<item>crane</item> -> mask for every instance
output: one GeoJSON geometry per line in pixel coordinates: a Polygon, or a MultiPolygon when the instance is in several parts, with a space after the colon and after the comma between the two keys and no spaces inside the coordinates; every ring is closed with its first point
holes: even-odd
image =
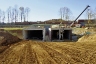
{"type": "Polygon", "coordinates": [[[71,24],[70,26],[71,28],[76,21],[83,13],[86,9],[87,10],[88,7],[90,7],[88,4],[87,6],[81,13],[71,24]]]}

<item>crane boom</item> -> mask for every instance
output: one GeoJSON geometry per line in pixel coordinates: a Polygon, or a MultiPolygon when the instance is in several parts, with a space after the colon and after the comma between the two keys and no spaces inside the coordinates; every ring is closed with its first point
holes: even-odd
{"type": "Polygon", "coordinates": [[[88,4],[87,6],[78,17],[74,20],[70,26],[72,26],[76,21],[82,14],[88,7],[90,7],[88,4]]]}

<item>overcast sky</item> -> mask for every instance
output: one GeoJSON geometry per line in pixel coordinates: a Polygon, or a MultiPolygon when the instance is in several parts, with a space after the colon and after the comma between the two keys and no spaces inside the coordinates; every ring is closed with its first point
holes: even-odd
{"type": "MultiPolygon", "coordinates": [[[[23,7],[21,6],[25,7],[29,7],[31,9],[30,14],[29,20],[34,21],[40,20],[41,21],[52,19],[56,19],[60,18],[59,11],[60,8],[63,7],[67,7],[71,10],[74,17],[72,18],[74,19],[82,12],[87,5],[90,5],[92,9],[95,9],[96,5],[96,0],[0,0],[0,9],[6,11],[10,5],[11,6],[14,7],[14,5],[18,5],[18,7],[23,7]]],[[[79,18],[80,19],[85,18],[85,13],[79,18]]]]}

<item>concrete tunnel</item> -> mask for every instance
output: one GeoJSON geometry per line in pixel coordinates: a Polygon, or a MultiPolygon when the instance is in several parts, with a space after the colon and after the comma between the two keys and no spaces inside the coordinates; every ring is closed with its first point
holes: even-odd
{"type": "Polygon", "coordinates": [[[25,29],[27,30],[23,30],[23,37],[24,39],[35,40],[43,40],[44,36],[44,29],[25,29]]]}
{"type": "MultiPolygon", "coordinates": [[[[51,29],[51,40],[59,40],[60,38],[60,30],[58,29],[51,29]],[[57,33],[59,33],[59,36],[57,36],[57,33]]],[[[63,35],[63,39],[70,40],[72,39],[72,30],[70,29],[66,29],[62,32],[64,32],[63,35]]]]}
{"type": "MultiPolygon", "coordinates": [[[[23,30],[23,37],[24,39],[35,40],[44,40],[45,38],[45,34],[46,30],[44,29],[39,29],[41,28],[37,29],[29,29],[23,30]]],[[[50,29],[49,32],[49,38],[51,41],[54,40],[59,40],[59,35],[57,38],[57,33],[58,31],[60,35],[60,30],[58,29],[50,29]]],[[[71,38],[72,34],[72,30],[68,29],[65,29],[63,34],[63,38],[69,40],[71,40],[72,36],[71,38]]]]}

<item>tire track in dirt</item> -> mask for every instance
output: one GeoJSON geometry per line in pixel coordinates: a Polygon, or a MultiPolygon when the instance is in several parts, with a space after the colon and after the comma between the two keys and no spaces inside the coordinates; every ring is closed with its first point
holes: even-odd
{"type": "MultiPolygon", "coordinates": [[[[96,52],[93,53],[93,52],[89,54],[90,51],[87,49],[88,50],[85,50],[87,47],[86,48],[78,47],[64,43],[45,43],[33,41],[22,41],[18,43],[12,45],[2,53],[0,55],[0,64],[86,64],[84,63],[89,64],[95,64],[96,62],[96,52]]],[[[89,49],[91,50],[93,48],[89,49]]]]}
{"type": "Polygon", "coordinates": [[[12,54],[13,51],[12,50],[13,46],[9,47],[5,52],[3,52],[0,56],[2,56],[2,60],[0,60],[0,64],[1,63],[3,62],[4,63],[8,61],[6,61],[9,55],[12,54]],[[10,51],[11,51],[11,52],[10,53],[10,51]]]}
{"type": "MultiPolygon", "coordinates": [[[[12,63],[12,60],[11,63],[8,64],[14,64],[15,63],[15,64],[38,64],[37,60],[36,60],[36,55],[35,52],[31,50],[30,43],[29,42],[26,42],[26,44],[24,43],[24,45],[25,45],[23,49],[19,51],[19,53],[17,53],[19,55],[19,58],[17,57],[18,61],[16,61],[16,63],[14,62],[12,63]],[[20,54],[19,54],[20,53],[20,54]]],[[[15,57],[14,58],[15,58],[15,57]]]]}
{"type": "Polygon", "coordinates": [[[7,49],[3,54],[3,58],[0,62],[1,64],[1,62],[7,64],[15,64],[13,63],[18,64],[18,60],[20,59],[19,56],[21,55],[22,51],[23,47],[24,48],[24,44],[22,47],[21,43],[20,45],[14,45],[7,49]]]}
{"type": "Polygon", "coordinates": [[[38,64],[37,57],[36,58],[36,53],[31,47],[31,45],[34,45],[30,43],[30,40],[27,44],[26,50],[27,48],[26,55],[26,63],[24,64],[38,64]]]}
{"type": "Polygon", "coordinates": [[[36,54],[33,50],[32,48],[31,50],[31,44],[28,42],[30,41],[26,42],[19,42],[23,44],[16,44],[12,46],[8,49],[2,54],[3,56],[1,61],[0,59],[0,64],[38,64],[38,62],[36,58],[36,54]]]}
{"type": "Polygon", "coordinates": [[[47,51],[43,49],[38,43],[34,43],[34,45],[32,42],[31,47],[36,53],[37,59],[39,63],[37,64],[58,64],[53,60],[54,59],[50,57],[50,55],[46,52],[47,51]]]}
{"type": "MultiPolygon", "coordinates": [[[[85,51],[85,49],[84,48],[76,47],[77,46],[67,45],[63,43],[61,45],[60,43],[55,43],[53,46],[51,42],[50,44],[46,43],[46,46],[48,46],[62,53],[65,54],[71,57],[71,60],[73,59],[75,61],[79,63],[90,63],[89,61],[90,61],[90,59],[92,57],[92,55],[90,55],[90,53],[87,50],[85,51]]],[[[72,61],[69,61],[69,62],[72,62],[72,61]]],[[[92,62],[91,63],[92,63],[92,62]]]]}
{"type": "Polygon", "coordinates": [[[19,57],[18,63],[21,64],[25,64],[26,62],[26,53],[27,49],[26,48],[27,44],[25,44],[25,46],[21,51],[21,53],[19,57]]]}
{"type": "MultiPolygon", "coordinates": [[[[52,58],[53,59],[55,60],[57,64],[65,64],[69,63],[70,59],[68,58],[69,57],[56,50],[46,45],[47,44],[40,43],[39,45],[45,50],[48,52],[48,53],[52,58]],[[67,62],[67,60],[68,60],[68,61],[67,62]]],[[[74,63],[73,59],[72,61],[71,59],[72,63],[74,63]]]]}
{"type": "Polygon", "coordinates": [[[42,43],[42,44],[51,49],[53,49],[51,50],[57,52],[61,55],[63,56],[61,58],[67,62],[69,63],[73,63],[77,62],[73,60],[70,55],[64,52],[61,51],[63,51],[62,48],[61,49],[59,45],[54,46],[55,44],[54,45],[51,43],[45,43],[47,44],[43,43],[45,44],[42,43]]]}
{"type": "Polygon", "coordinates": [[[89,63],[91,64],[91,63],[93,64],[96,63],[95,60],[96,60],[96,57],[95,57],[96,55],[94,55],[94,53],[95,51],[94,50],[96,49],[95,47],[94,44],[92,44],[90,45],[90,44],[85,44],[85,45],[83,43],[82,44],[81,43],[80,44],[79,43],[76,45],[77,44],[73,45],[72,43],[71,45],[70,44],[68,45],[68,44],[64,44],[62,43],[62,45],[59,43],[54,44],[56,46],[59,45],[60,47],[59,48],[63,50],[62,52],[69,51],[65,53],[69,54],[76,62],[89,63]],[[95,48],[93,49],[93,47],[95,48]],[[65,48],[67,49],[65,50],[65,48]],[[58,44],[56,45],[56,44],[58,44]],[[65,46],[65,45],[67,45],[65,46]],[[77,45],[79,45],[77,46],[77,45]],[[85,48],[86,47],[86,48],[85,48]],[[91,53],[90,53],[91,52],[91,53]],[[95,57],[95,58],[94,57],[95,57]]]}

